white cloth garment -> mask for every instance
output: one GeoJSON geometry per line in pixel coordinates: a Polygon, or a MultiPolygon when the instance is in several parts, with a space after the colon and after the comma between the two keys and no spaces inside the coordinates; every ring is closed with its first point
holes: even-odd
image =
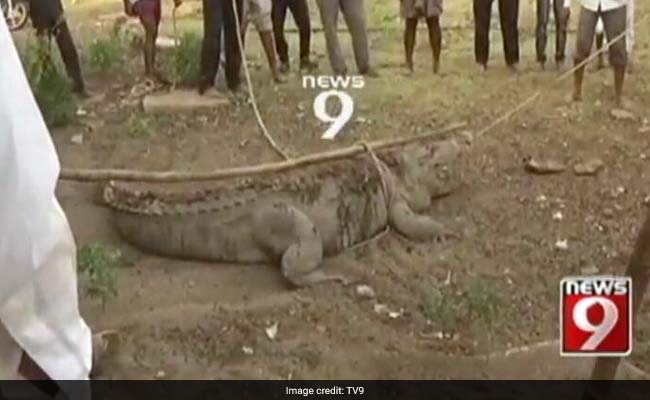
{"type": "Polygon", "coordinates": [[[60,167],[53,143],[32,94],[11,36],[4,20],[0,18],[0,242],[0,379],[14,379],[23,349],[53,380],[88,380],[92,357],[91,331],[79,314],[76,271],[76,246],[67,220],[54,194],[60,167]]]}
{"type": "Polygon", "coordinates": [[[629,3],[628,0],[580,0],[583,7],[591,11],[596,12],[600,9],[602,11],[608,11],[624,6],[629,3]]]}

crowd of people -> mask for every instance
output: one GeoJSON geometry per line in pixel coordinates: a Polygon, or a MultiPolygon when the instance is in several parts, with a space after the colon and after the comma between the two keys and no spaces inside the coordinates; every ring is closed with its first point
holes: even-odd
{"type": "MultiPolygon", "coordinates": [[[[240,44],[245,45],[245,34],[250,21],[258,32],[274,82],[279,83],[286,81],[283,75],[290,71],[289,46],[284,32],[288,11],[292,15],[299,32],[299,70],[312,71],[319,67],[310,59],[312,33],[308,0],[202,0],[204,33],[200,58],[201,76],[198,88],[201,95],[216,84],[237,93],[241,85],[241,60],[240,44]]],[[[606,36],[611,43],[608,52],[614,75],[616,104],[621,105],[623,84],[634,42],[634,0],[578,0],[581,6],[578,18],[574,59],[575,65],[582,63],[590,54],[595,40],[600,50],[606,36]]],[[[326,43],[328,58],[332,73],[336,75],[347,75],[348,69],[339,40],[339,13],[343,16],[350,35],[358,74],[370,77],[379,76],[371,64],[367,30],[366,7],[364,0],[316,0],[326,43]]],[[[442,48],[442,31],[440,21],[443,11],[443,0],[397,0],[404,23],[404,44],[405,64],[409,73],[414,69],[413,58],[418,22],[424,19],[428,28],[428,37],[432,53],[432,71],[439,73],[442,48]]],[[[31,0],[33,25],[39,33],[55,37],[76,92],[86,94],[77,53],[64,16],[60,0],[31,0]]],[[[548,26],[552,9],[555,23],[555,62],[561,69],[566,59],[567,35],[571,12],[571,0],[536,0],[537,25],[535,30],[537,63],[545,70],[547,59],[548,26]]],[[[156,44],[161,16],[161,0],[123,0],[126,14],[139,18],[145,32],[144,61],[146,75],[161,83],[169,83],[156,69],[156,44]]],[[[506,66],[516,72],[520,61],[519,12],[520,0],[497,0],[506,66]]],[[[491,19],[494,0],[473,0],[475,61],[480,71],[487,71],[489,59],[491,19]]],[[[575,70],[573,99],[577,101],[581,99],[584,68],[575,70]]],[[[183,0],[174,0],[174,7],[178,7],[183,0]]],[[[599,58],[599,66],[604,66],[602,54],[599,58]]]]}
{"type": "MultiPolygon", "coordinates": [[[[1,161],[0,188],[4,189],[3,204],[0,208],[0,226],[12,228],[0,231],[0,310],[0,379],[86,379],[105,342],[101,334],[93,335],[79,314],[75,272],[75,245],[68,223],[54,195],[59,165],[50,136],[42,118],[24,118],[40,115],[4,19],[0,21],[0,69],[4,78],[0,82],[0,98],[0,147],[1,161]]],[[[203,48],[200,56],[202,76],[199,89],[202,93],[213,85],[219,68],[222,52],[226,84],[230,90],[237,90],[240,83],[241,54],[238,44],[246,41],[236,33],[250,20],[259,32],[275,81],[282,81],[281,74],[290,70],[288,45],[283,31],[288,10],[292,13],[300,34],[299,69],[310,71],[317,67],[310,57],[311,27],[307,0],[203,0],[204,32],[203,48]]],[[[614,71],[616,100],[620,104],[624,77],[633,43],[634,0],[581,0],[574,60],[577,66],[589,56],[597,31],[602,45],[603,33],[610,42],[609,57],[614,71]]],[[[349,27],[358,73],[368,76],[376,76],[370,61],[364,0],[317,0],[326,40],[330,64],[334,74],[346,74],[348,70],[339,43],[337,25],[340,11],[349,27]]],[[[61,0],[31,0],[31,16],[34,27],[40,35],[55,38],[75,91],[83,95],[86,91],[76,50],[64,14],[61,0]]],[[[401,11],[405,21],[404,44],[407,69],[413,70],[413,53],[417,23],[422,18],[427,23],[432,52],[433,72],[439,71],[441,51],[440,17],[443,12],[442,0],[401,0],[401,11]]],[[[556,28],[556,64],[564,62],[570,4],[568,0],[537,0],[537,18],[536,40],[537,60],[543,68],[546,62],[547,27],[551,6],[554,12],[556,28]]],[[[155,68],[156,42],[161,16],[161,0],[124,0],[126,14],[140,17],[145,32],[144,61],[146,74],[164,81],[155,68]]],[[[516,71],[519,60],[518,0],[498,0],[506,65],[516,71]]],[[[475,59],[481,71],[487,69],[489,54],[489,36],[492,0],[474,0],[475,32],[475,59]]],[[[574,99],[580,99],[584,66],[575,71],[574,99]]],[[[180,6],[182,0],[174,0],[175,6],[180,6]]]]}

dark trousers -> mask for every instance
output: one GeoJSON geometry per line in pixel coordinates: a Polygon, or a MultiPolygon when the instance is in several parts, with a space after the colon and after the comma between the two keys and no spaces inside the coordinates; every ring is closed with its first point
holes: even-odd
{"type": "Polygon", "coordinates": [[[69,77],[73,82],[75,91],[80,92],[84,91],[84,82],[82,76],[79,58],[72,36],[64,16],[61,0],[30,0],[30,16],[33,26],[36,30],[38,36],[47,36],[50,40],[53,36],[56,41],[67,73],[69,77]]]}
{"type": "MultiPolygon", "coordinates": [[[[503,36],[505,60],[508,65],[513,65],[519,63],[519,35],[518,30],[519,0],[498,0],[499,12],[502,36],[503,36]]],[[[489,56],[489,37],[492,5],[494,0],[473,0],[473,9],[475,21],[475,58],[476,62],[483,65],[487,64],[489,56]]]]}
{"type": "MultiPolygon", "coordinates": [[[[231,0],[203,0],[204,35],[201,56],[201,65],[202,85],[212,86],[218,71],[221,51],[221,35],[224,35],[226,62],[225,72],[228,88],[236,91],[240,86],[241,82],[239,73],[242,61],[237,35],[237,29],[234,9],[231,0]]],[[[237,10],[240,26],[242,25],[243,9],[243,0],[237,0],[237,10]]]]}
{"type": "Polygon", "coordinates": [[[297,26],[299,31],[300,51],[300,60],[309,60],[311,33],[311,27],[309,11],[307,0],[273,0],[272,9],[272,14],[274,34],[277,52],[281,62],[288,63],[289,59],[288,52],[288,45],[284,33],[284,27],[288,8],[290,11],[297,26]]]}
{"type": "Polygon", "coordinates": [[[567,39],[568,11],[564,6],[564,0],[537,0],[537,12],[536,41],[536,45],[537,61],[541,63],[546,62],[547,27],[549,20],[551,5],[553,9],[555,22],[556,36],[556,49],[555,58],[556,62],[562,62],[565,58],[565,52],[567,39]]]}

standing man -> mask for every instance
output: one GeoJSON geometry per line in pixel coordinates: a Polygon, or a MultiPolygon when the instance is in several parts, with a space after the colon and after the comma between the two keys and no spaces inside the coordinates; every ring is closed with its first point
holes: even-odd
{"type": "MultiPolygon", "coordinates": [[[[506,64],[512,71],[516,71],[519,60],[519,34],[518,30],[519,0],[497,0],[498,2],[501,29],[504,45],[504,52],[506,64]]],[[[489,57],[489,49],[490,45],[489,40],[493,0],[473,0],[473,10],[475,21],[475,60],[481,71],[486,71],[489,57]]]]}
{"type": "MultiPolygon", "coordinates": [[[[280,75],[275,50],[271,12],[272,9],[271,0],[244,0],[243,5],[243,13],[241,29],[241,40],[244,47],[248,25],[252,21],[259,35],[267,60],[271,73],[272,78],[276,84],[284,82],[280,75]]],[[[220,86],[225,79],[224,72],[226,64],[226,57],[222,51],[220,58],[220,69],[217,75],[217,85],[220,86]]],[[[221,46],[226,47],[223,35],[221,41],[221,46]]]]}
{"type": "Polygon", "coordinates": [[[73,91],[78,94],[84,97],[88,97],[82,75],[79,58],[78,54],[65,17],[63,6],[61,0],[30,0],[30,17],[39,37],[46,37],[49,41],[53,37],[55,38],[67,73],[69,77],[73,82],[73,91]]]}
{"type": "Polygon", "coordinates": [[[319,8],[327,45],[328,56],[334,74],[339,75],[347,75],[348,71],[341,49],[338,37],[338,22],[339,10],[341,11],[345,20],[352,39],[353,48],[357,67],[360,74],[372,77],[377,76],[377,73],[371,68],[370,64],[369,49],[366,28],[366,21],[364,0],[316,0],[319,8]]]}
{"type": "Polygon", "coordinates": [[[567,31],[570,14],[570,0],[537,0],[537,16],[536,39],[536,47],[537,59],[542,69],[545,69],[545,64],[547,60],[546,53],[547,33],[551,4],[553,7],[556,36],[556,46],[555,61],[558,68],[564,63],[567,38],[567,31]]]}
{"type": "Polygon", "coordinates": [[[437,74],[439,71],[442,37],[442,33],[439,20],[443,10],[443,0],[401,0],[401,13],[405,21],[404,44],[405,48],[406,64],[411,74],[413,71],[413,55],[416,39],[417,25],[420,18],[425,18],[428,28],[430,45],[432,50],[433,62],[433,73],[437,74]]]}
{"type": "Polygon", "coordinates": [[[284,27],[287,13],[287,9],[289,9],[298,28],[299,36],[299,54],[300,60],[299,67],[301,71],[311,71],[317,68],[317,64],[310,60],[311,28],[309,9],[307,0],[272,0],[272,18],[274,34],[277,52],[280,60],[280,72],[285,73],[289,72],[290,68],[288,50],[288,45],[284,33],[284,27]]]}
{"type": "MultiPolygon", "coordinates": [[[[604,30],[608,40],[611,41],[625,32],[627,20],[627,8],[628,0],[581,0],[581,6],[577,36],[575,64],[579,64],[589,57],[594,40],[595,31],[598,19],[602,17],[604,30]]],[[[614,71],[615,102],[618,107],[622,106],[622,92],[627,62],[626,39],[624,35],[620,40],[613,43],[609,49],[609,59],[614,71]]],[[[582,97],[582,89],[585,67],[584,64],[574,72],[574,82],[573,101],[580,101],[582,97]]]]}
{"type": "Polygon", "coordinates": [[[4,20],[0,19],[0,127],[0,218],[0,379],[52,379],[63,390],[66,386],[63,380],[88,380],[94,356],[90,330],[80,315],[78,305],[75,243],[66,218],[54,194],[60,166],[51,138],[32,94],[16,50],[4,20]]]}
{"type": "Polygon", "coordinates": [[[203,94],[210,88],[214,86],[215,78],[218,72],[221,51],[225,51],[226,63],[225,72],[228,89],[235,93],[239,91],[241,85],[240,70],[242,61],[238,43],[235,10],[232,3],[236,1],[237,12],[240,27],[242,25],[243,5],[243,0],[203,0],[203,10],[204,36],[201,55],[201,79],[199,85],[199,93],[203,94]],[[221,43],[222,33],[224,37],[224,48],[222,49],[221,43]]]}

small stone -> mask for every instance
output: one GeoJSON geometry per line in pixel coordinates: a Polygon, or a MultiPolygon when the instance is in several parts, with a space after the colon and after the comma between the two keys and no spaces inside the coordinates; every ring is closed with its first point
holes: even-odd
{"type": "Polygon", "coordinates": [[[323,334],[327,332],[327,328],[323,325],[320,325],[320,324],[316,326],[317,333],[318,332],[322,334],[323,334]]]}
{"type": "Polygon", "coordinates": [[[384,313],[388,311],[388,307],[385,305],[381,304],[377,303],[379,304],[375,304],[373,308],[374,312],[378,314],[384,313]]]}
{"type": "Polygon", "coordinates": [[[190,280],[187,285],[188,289],[189,287],[190,289],[195,287],[196,283],[194,281],[190,280]]]}
{"type": "Polygon", "coordinates": [[[568,248],[568,241],[565,239],[561,240],[558,240],[555,244],[555,248],[559,250],[567,250],[568,248]]]}
{"type": "Polygon", "coordinates": [[[624,121],[622,120],[632,121],[636,121],[637,117],[631,112],[623,109],[612,109],[610,113],[610,114],[615,120],[624,121]]]}
{"type": "Polygon", "coordinates": [[[86,116],[88,113],[85,109],[81,108],[78,108],[76,112],[76,115],[80,117],[86,116]]]}
{"type": "Polygon", "coordinates": [[[371,287],[367,285],[358,285],[356,288],[356,292],[359,297],[366,298],[370,299],[375,297],[375,292],[372,287],[371,287]]]}
{"type": "Polygon", "coordinates": [[[76,134],[71,137],[71,143],[79,145],[83,144],[84,137],[83,134],[76,134]]]}
{"type": "Polygon", "coordinates": [[[604,208],[602,211],[602,213],[605,217],[610,218],[614,216],[614,211],[610,208],[604,208]]]}
{"type": "Polygon", "coordinates": [[[563,220],[563,216],[562,212],[559,211],[554,213],[552,218],[556,221],[560,221],[563,220]]]}
{"type": "Polygon", "coordinates": [[[604,162],[597,158],[593,158],[580,163],[574,164],[574,174],[581,176],[590,175],[594,175],[601,170],[604,166],[604,162]]]}
{"type": "Polygon", "coordinates": [[[250,347],[246,346],[243,346],[242,349],[243,353],[247,355],[252,355],[254,354],[254,350],[250,347]]]}
{"type": "Polygon", "coordinates": [[[567,169],[565,165],[555,160],[543,160],[539,159],[531,158],[525,165],[526,170],[533,173],[538,174],[551,174],[560,173],[567,169]]]}
{"type": "Polygon", "coordinates": [[[161,370],[160,370],[156,373],[155,378],[156,379],[165,379],[166,377],[167,376],[165,371],[161,370]]]}
{"type": "Polygon", "coordinates": [[[599,269],[595,266],[591,265],[593,266],[588,266],[581,269],[581,274],[584,275],[595,275],[599,273],[599,269]]]}

